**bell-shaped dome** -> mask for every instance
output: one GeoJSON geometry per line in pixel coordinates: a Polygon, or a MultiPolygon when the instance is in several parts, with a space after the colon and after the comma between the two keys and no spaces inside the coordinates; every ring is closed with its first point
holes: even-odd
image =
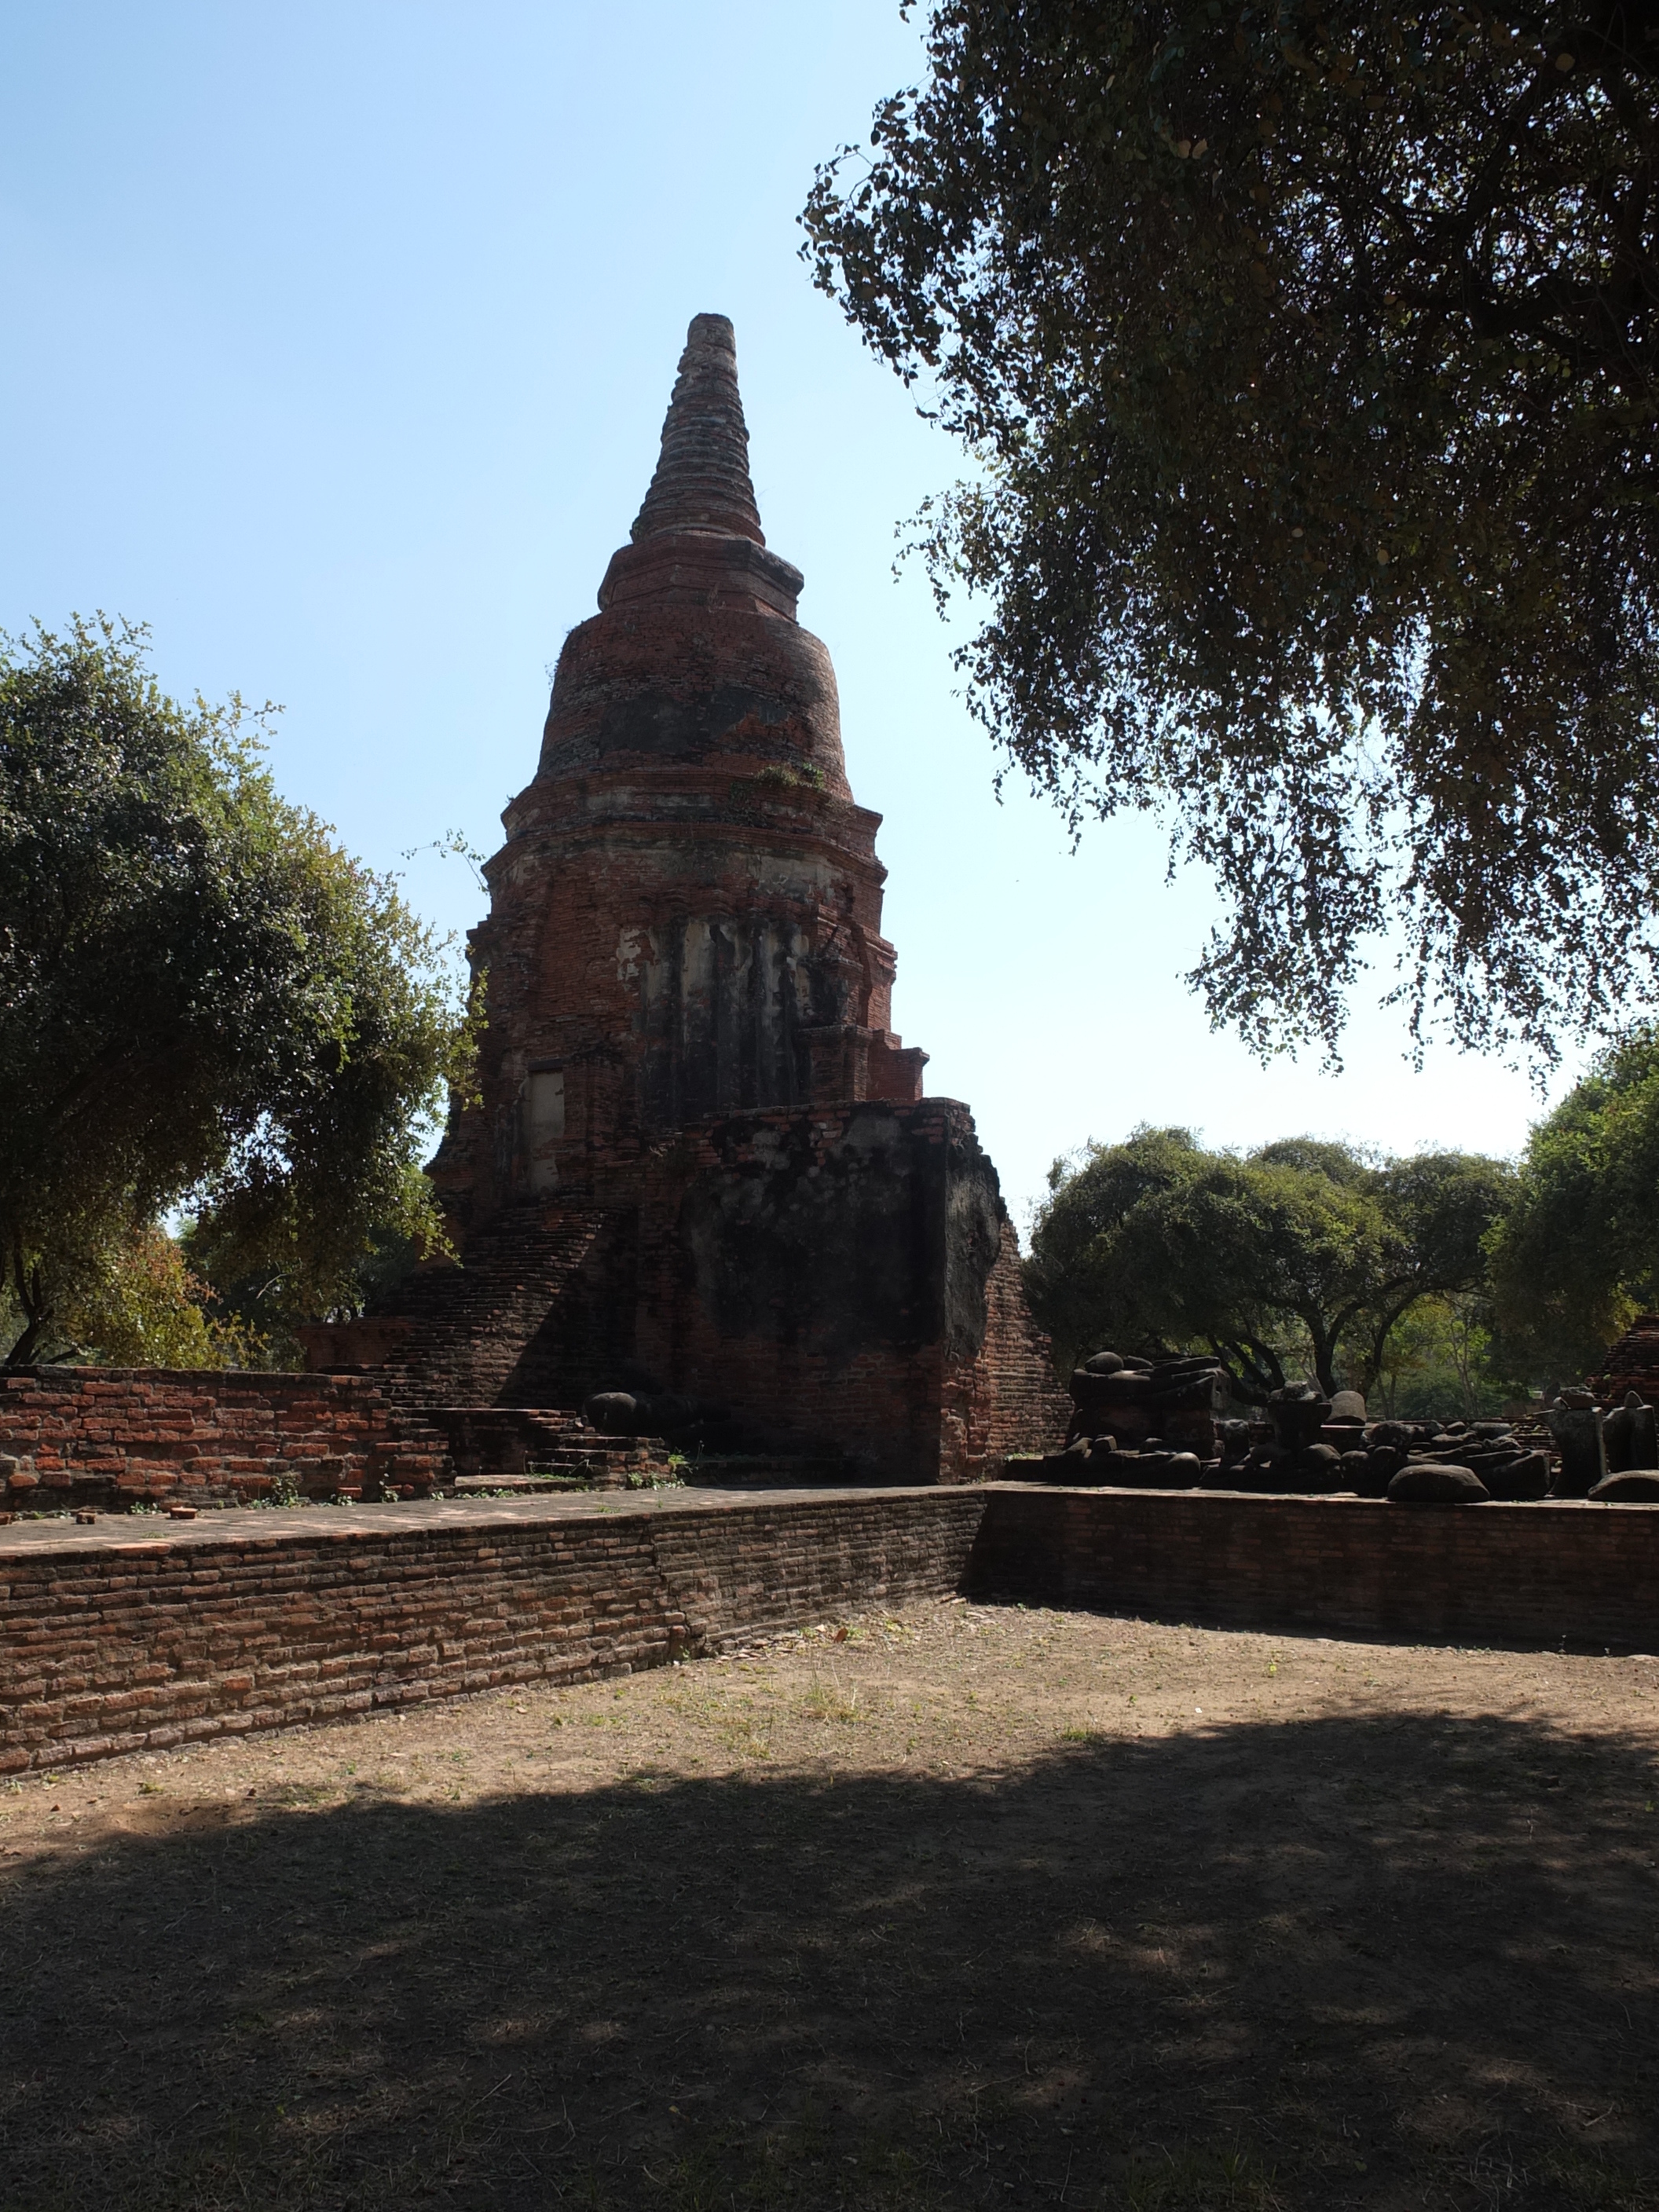
{"type": "Polygon", "coordinates": [[[766,548],[748,468],[748,438],[738,382],[732,325],[725,317],[703,313],[693,319],[665,422],[658,465],[628,544],[613,556],[598,597],[601,612],[571,632],[558,662],[537,780],[616,771],[711,767],[732,775],[782,772],[842,798],[848,797],[835,674],[825,647],[795,619],[801,572],[766,548]]]}

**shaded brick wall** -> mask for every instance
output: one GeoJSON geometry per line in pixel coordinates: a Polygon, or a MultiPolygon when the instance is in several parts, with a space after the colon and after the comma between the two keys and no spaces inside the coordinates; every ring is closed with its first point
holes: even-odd
{"type": "Polygon", "coordinates": [[[392,1406],[371,1377],[289,1373],[42,1367],[0,1373],[0,1453],[19,1459],[3,1501],[12,1508],[67,1503],[105,1506],[153,1498],[197,1504],[246,1504],[285,1480],[309,1496],[389,1486],[424,1492],[447,1473],[447,1442],[438,1431],[392,1406]]]}
{"type": "Polygon", "coordinates": [[[420,1273],[390,1297],[405,1320],[380,1377],[388,1394],[410,1404],[580,1406],[593,1390],[635,1386],[636,1368],[659,1388],[729,1410],[748,1449],[848,1455],[867,1474],[890,1481],[972,1480],[997,1472],[1009,1454],[1057,1448],[1072,1410],[1053,1379],[1049,1346],[1024,1305],[1016,1239],[967,1106],[945,1098],[904,1103],[868,1101],[705,1121],[646,1152],[623,1146],[593,1164],[590,1180],[605,1205],[551,1204],[506,1210],[467,1246],[467,1267],[420,1273]],[[548,1255],[577,1255],[562,1273],[548,1255]]]}
{"type": "Polygon", "coordinates": [[[1017,1243],[967,1106],[938,1097],[902,1106],[868,1101],[805,1115],[742,1117],[686,1131],[648,1163],[641,1200],[635,1358],[678,1390],[726,1401],[779,1449],[844,1452],[886,1480],[963,1482],[995,1472],[1010,1452],[1054,1449],[1064,1437],[1070,1405],[1054,1384],[1048,1341],[1031,1321],[1020,1286],[1017,1243]]]}
{"type": "Polygon", "coordinates": [[[1052,1341],[1034,1321],[1024,1296],[1018,1240],[1012,1224],[1004,1222],[998,1255],[987,1284],[988,1317],[985,1340],[974,1370],[975,1417],[973,1451],[982,1455],[987,1472],[993,1472],[1012,1455],[1058,1449],[1067,1433],[1073,1409],[1069,1396],[1054,1378],[1052,1341]]]}
{"type": "Polygon", "coordinates": [[[146,1539],[129,1522],[40,1543],[40,1530],[0,1532],[0,1772],[53,1765],[532,1680],[581,1681],[705,1651],[760,1627],[807,1623],[849,1607],[893,1606],[957,1589],[983,1507],[983,1493],[938,1491],[823,1495],[577,1516],[546,1505],[381,1507],[331,1516],[264,1516],[191,1525],[146,1539]]]}
{"type": "Polygon", "coordinates": [[[1212,1493],[1024,1491],[994,1491],[972,1559],[971,1586],[976,1594],[1056,1607],[1081,1607],[1223,1626],[1451,1643],[1620,1644],[1659,1650],[1659,1506],[1613,1506],[1571,1502],[1436,1509],[1340,1498],[1270,1498],[1212,1493]]]}

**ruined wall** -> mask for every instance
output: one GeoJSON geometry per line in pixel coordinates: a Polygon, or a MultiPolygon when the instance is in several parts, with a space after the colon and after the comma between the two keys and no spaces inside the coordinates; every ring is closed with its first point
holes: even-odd
{"type": "Polygon", "coordinates": [[[1463,1644],[1620,1645],[1659,1650],[1659,1506],[1559,1502],[1455,1507],[1408,1506],[1351,1498],[1254,1497],[1233,1493],[1020,1490],[993,1492],[974,1556],[970,1583],[975,1593],[1034,1604],[1086,1607],[1224,1626],[1463,1644]]]}
{"type": "Polygon", "coordinates": [[[1073,1409],[1068,1395],[1054,1379],[1052,1342],[1034,1320],[1025,1299],[1018,1240],[1012,1224],[1003,1218],[996,1259],[987,1284],[988,1322],[983,1346],[973,1371],[972,1445],[964,1451],[968,1465],[982,1454],[986,1474],[994,1474],[1009,1457],[1030,1451],[1033,1439],[1041,1438],[1045,1452],[1056,1449],[1066,1435],[1073,1409]]]}
{"type": "Polygon", "coordinates": [[[236,1732],[298,1724],[527,1680],[578,1681],[697,1655],[757,1631],[956,1593],[1255,1629],[1462,1643],[1655,1647],[1659,1642],[1659,1508],[1577,1504],[1413,1509],[1355,1500],[998,1489],[890,1490],[631,1504],[601,1515],[546,1499],[219,1516],[157,1528],[131,1521],[0,1527],[0,1772],[46,1767],[236,1732]]]}
{"type": "Polygon", "coordinates": [[[740,1118],[686,1133],[653,1163],[641,1204],[636,1358],[674,1389],[726,1400],[781,1450],[842,1450],[885,1480],[964,1481],[983,1475],[1010,1452],[1053,1444],[1065,1431],[1065,1401],[1048,1384],[1048,1352],[1019,1296],[1015,1248],[993,1166],[978,1144],[969,1111],[957,1101],[929,1100],[905,1107],[871,1102],[813,1115],[740,1118]]]}
{"type": "Polygon", "coordinates": [[[0,1502],[12,1510],[66,1504],[112,1508],[143,1501],[238,1505],[262,1498],[283,1481],[307,1495],[331,1495],[385,1486],[422,1494],[447,1473],[447,1442],[439,1432],[392,1405],[373,1378],[354,1376],[219,1371],[42,1367],[0,1373],[0,1454],[18,1459],[0,1502]]]}
{"type": "Polygon", "coordinates": [[[1627,1392],[1633,1389],[1650,1404],[1659,1405],[1659,1315],[1638,1315],[1626,1334],[1607,1352],[1601,1374],[1589,1380],[1597,1396],[1611,1406],[1621,1405],[1627,1392]]]}
{"type": "Polygon", "coordinates": [[[839,1611],[947,1595],[959,1585],[982,1506],[981,1494],[887,1492],[618,1511],[587,1518],[540,1503],[346,1510],[330,1515],[283,1514],[168,1525],[166,1536],[143,1537],[131,1522],[62,1534],[0,1528],[0,1773],[162,1747],[220,1735],[302,1723],[518,1682],[587,1680],[707,1651],[757,1628],[808,1623],[839,1611]]]}
{"type": "Polygon", "coordinates": [[[645,1151],[620,1147],[594,1163],[589,1189],[611,1204],[524,1206],[468,1241],[466,1268],[424,1273],[400,1293],[409,1327],[392,1346],[386,1386],[414,1404],[579,1407],[592,1391],[641,1386],[728,1409],[743,1448],[847,1456],[867,1476],[897,1481],[964,1480],[994,1473],[1010,1454],[1055,1448],[1070,1412],[1022,1295],[1017,1243],[968,1109],[948,1099],[900,1104],[872,1100],[820,1110],[735,1116],[698,1125],[645,1151]]]}

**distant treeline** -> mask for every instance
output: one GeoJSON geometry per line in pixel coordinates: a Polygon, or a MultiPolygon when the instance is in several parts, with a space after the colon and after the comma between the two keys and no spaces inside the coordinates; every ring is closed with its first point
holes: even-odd
{"type": "Polygon", "coordinates": [[[1236,1396],[1248,1404],[1304,1376],[1330,1389],[1355,1387],[1388,1414],[1486,1413],[1590,1372],[1632,1316],[1659,1299],[1659,1034],[1645,1027],[1620,1042],[1534,1131],[1519,1164],[1463,1152],[1429,1152],[1400,1158],[1309,1138],[1285,1139],[1249,1152],[1206,1149],[1186,1129],[1140,1127],[1118,1145],[1091,1144],[1055,1164],[1032,1232],[1026,1287],[1063,1372],[1095,1348],[1210,1351],[1226,1366],[1236,1396]]]}

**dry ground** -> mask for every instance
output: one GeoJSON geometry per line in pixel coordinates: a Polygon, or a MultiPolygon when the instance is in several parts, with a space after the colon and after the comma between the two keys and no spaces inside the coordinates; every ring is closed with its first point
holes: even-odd
{"type": "Polygon", "coordinates": [[[1659,1662],[1297,1641],[950,1603],[612,1684],[512,1692],[343,1726],[125,1761],[1,1788],[0,2207],[34,2208],[659,2207],[668,2212],[819,2208],[1468,2208],[1560,2212],[1659,2208],[1656,1952],[1659,1662]]]}

